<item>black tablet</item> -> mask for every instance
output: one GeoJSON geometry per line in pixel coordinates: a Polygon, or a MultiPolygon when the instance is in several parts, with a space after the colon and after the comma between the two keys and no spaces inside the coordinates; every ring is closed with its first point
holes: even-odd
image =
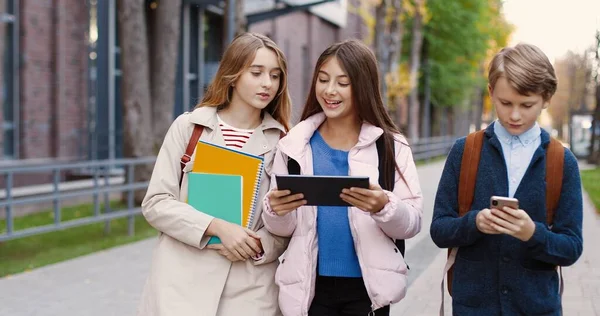
{"type": "Polygon", "coordinates": [[[343,176],[323,176],[301,175],[276,175],[277,186],[278,190],[290,190],[292,194],[303,193],[308,205],[323,206],[351,206],[339,197],[344,188],[358,187],[365,188],[369,187],[369,177],[343,176]]]}

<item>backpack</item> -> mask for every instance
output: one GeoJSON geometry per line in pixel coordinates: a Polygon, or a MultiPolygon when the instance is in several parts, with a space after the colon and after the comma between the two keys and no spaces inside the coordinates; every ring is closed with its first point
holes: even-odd
{"type": "Polygon", "coordinates": [[[191,160],[191,156],[193,153],[201,135],[203,131],[204,127],[201,125],[195,124],[192,134],[187,145],[186,150],[180,160],[181,170],[181,174],[179,180],[179,186],[181,187],[184,171],[185,165],[191,160]]]}
{"type": "MultiPolygon", "coordinates": [[[[393,191],[394,189],[393,181],[391,185],[387,185],[384,180],[383,174],[388,174],[390,179],[394,179],[396,170],[395,169],[395,164],[389,164],[387,170],[385,170],[383,160],[384,162],[385,157],[383,154],[385,151],[385,145],[383,137],[379,137],[376,142],[376,144],[379,162],[379,184],[384,190],[393,191]]],[[[288,173],[291,175],[300,175],[300,167],[298,162],[288,157],[288,173]]],[[[404,258],[405,250],[405,240],[395,240],[395,244],[398,249],[404,258]]]]}
{"type": "MultiPolygon", "coordinates": [[[[484,129],[467,135],[461,162],[458,191],[459,217],[463,216],[470,210],[474,197],[474,193],[478,168],[484,137],[484,129]]],[[[545,176],[546,184],[546,203],[547,209],[546,216],[547,224],[551,225],[553,221],[555,212],[559,201],[562,185],[564,158],[564,146],[557,140],[552,137],[546,151],[546,172],[545,176]]],[[[448,262],[445,269],[447,269],[447,283],[448,291],[451,296],[452,290],[452,265],[458,248],[448,249],[448,262]]],[[[562,274],[559,270],[561,279],[560,281],[561,295],[563,290],[562,274]]]]}

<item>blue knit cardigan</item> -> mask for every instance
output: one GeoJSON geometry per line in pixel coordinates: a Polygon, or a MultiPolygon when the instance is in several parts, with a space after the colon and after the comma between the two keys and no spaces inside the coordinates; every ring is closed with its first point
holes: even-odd
{"type": "Polygon", "coordinates": [[[576,262],[582,252],[582,199],[581,184],[577,161],[572,152],[565,148],[564,171],[562,189],[553,224],[549,227],[546,223],[545,177],[546,149],[550,141],[550,135],[542,129],[540,147],[536,149],[528,168],[514,196],[519,200],[520,208],[526,211],[535,223],[535,232],[530,240],[525,242],[508,235],[489,235],[482,233],[476,228],[475,219],[480,209],[488,208],[491,195],[508,196],[507,170],[501,146],[491,124],[485,132],[473,203],[470,211],[464,217],[458,218],[458,188],[462,154],[465,146],[465,138],[459,139],[452,148],[447,159],[436,196],[432,223],[430,229],[431,237],[439,248],[459,247],[453,273],[452,294],[454,315],[560,315],[561,306],[558,275],[555,266],[569,266],[576,262]]]}

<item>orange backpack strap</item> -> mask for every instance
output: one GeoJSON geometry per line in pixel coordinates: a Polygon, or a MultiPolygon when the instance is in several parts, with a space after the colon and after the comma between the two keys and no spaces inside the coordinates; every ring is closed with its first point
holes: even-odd
{"type": "Polygon", "coordinates": [[[546,172],[545,176],[546,184],[546,190],[547,224],[551,225],[553,221],[554,215],[559,202],[562,187],[564,160],[564,147],[558,140],[551,138],[546,154],[546,172]]]}
{"type": "Polygon", "coordinates": [[[186,151],[180,160],[181,170],[181,175],[179,181],[179,185],[180,187],[183,177],[183,171],[187,163],[191,160],[191,156],[193,153],[201,135],[203,131],[204,127],[195,123],[192,134],[187,145],[186,151]]]}
{"type": "MultiPolygon", "coordinates": [[[[546,218],[547,224],[550,228],[553,223],[555,213],[558,206],[562,188],[564,162],[564,146],[557,140],[551,137],[551,139],[546,152],[546,172],[545,176],[546,184],[546,218]]],[[[560,280],[559,285],[559,292],[562,298],[564,290],[564,281],[561,267],[557,266],[560,280]]]]}
{"type": "Polygon", "coordinates": [[[480,130],[467,136],[462,157],[458,191],[459,217],[465,215],[470,210],[474,197],[474,195],[476,180],[483,142],[484,130],[480,130]]]}
{"type": "MultiPolygon", "coordinates": [[[[484,130],[481,130],[476,132],[469,134],[466,139],[462,157],[458,191],[459,217],[463,216],[470,210],[474,197],[475,186],[481,152],[483,144],[484,130]]],[[[450,258],[452,253],[453,249],[448,249],[448,255],[449,261],[452,261],[447,268],[447,281],[448,291],[451,295],[452,279],[453,270],[451,265],[453,264],[454,258],[450,258]]],[[[454,250],[454,256],[457,250],[454,250]]]]}

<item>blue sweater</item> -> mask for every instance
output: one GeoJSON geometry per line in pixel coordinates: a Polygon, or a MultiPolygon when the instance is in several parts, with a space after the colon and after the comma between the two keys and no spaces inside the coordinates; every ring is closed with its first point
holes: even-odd
{"type": "Polygon", "coordinates": [[[562,190],[552,227],[546,226],[545,179],[545,152],[550,140],[549,134],[542,129],[541,144],[535,152],[523,179],[517,189],[514,197],[518,199],[521,208],[526,211],[535,223],[535,233],[529,241],[523,242],[511,236],[482,234],[476,227],[475,218],[480,209],[489,208],[489,199],[491,195],[508,196],[507,173],[500,142],[493,131],[493,124],[486,129],[478,172],[473,204],[470,212],[458,219],[458,188],[462,154],[465,146],[465,138],[458,140],[450,151],[438,188],[430,232],[433,241],[441,248],[460,247],[454,267],[452,289],[454,315],[560,315],[561,307],[558,277],[555,267],[573,265],[582,253],[582,198],[580,178],[576,159],[569,150],[565,148],[565,155],[562,190]]]}
{"type": "MultiPolygon", "coordinates": [[[[318,206],[317,212],[318,260],[318,274],[323,276],[346,277],[360,277],[362,276],[349,224],[348,213],[348,207],[318,206]]],[[[349,171],[348,162],[348,152],[334,149],[328,146],[318,131],[316,131],[311,138],[310,145],[312,150],[314,175],[325,175],[332,176],[336,175],[347,176],[349,171]]]]}

